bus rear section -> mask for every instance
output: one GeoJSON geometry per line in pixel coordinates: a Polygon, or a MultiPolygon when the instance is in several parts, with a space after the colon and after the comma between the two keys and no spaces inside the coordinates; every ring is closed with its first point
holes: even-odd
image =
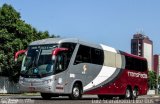
{"type": "Polygon", "coordinates": [[[104,59],[105,60],[108,60],[107,62],[104,61],[104,65],[105,65],[109,68],[106,68],[106,76],[100,76],[102,77],[106,77],[107,75],[107,73],[110,73],[110,70],[107,69],[111,68],[115,68],[114,74],[113,72],[104,82],[104,83],[98,87],[85,92],[87,94],[97,94],[99,98],[104,99],[110,99],[115,96],[117,96],[121,99],[135,99],[140,95],[146,95],[148,90],[148,71],[147,60],[144,58],[129,54],[121,51],[117,51],[117,53],[107,51],[104,59]],[[108,59],[110,59],[109,61],[108,59]]]}

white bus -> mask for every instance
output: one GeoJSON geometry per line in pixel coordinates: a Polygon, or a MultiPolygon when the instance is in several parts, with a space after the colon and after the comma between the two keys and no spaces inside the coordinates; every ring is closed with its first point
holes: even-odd
{"type": "Polygon", "coordinates": [[[19,84],[20,84],[20,92],[40,92],[43,99],[50,99],[50,97],[67,95],[72,99],[80,99],[82,96],[82,94],[96,94],[100,98],[111,98],[114,96],[119,96],[120,98],[124,98],[131,99],[135,98],[139,95],[143,95],[147,93],[148,88],[147,77],[148,76],[147,71],[147,63],[146,59],[120,51],[102,44],[99,45],[93,44],[75,39],[47,38],[49,39],[38,40],[30,43],[27,49],[18,51],[15,55],[15,60],[17,60],[19,54],[25,53],[21,68],[19,84]]]}

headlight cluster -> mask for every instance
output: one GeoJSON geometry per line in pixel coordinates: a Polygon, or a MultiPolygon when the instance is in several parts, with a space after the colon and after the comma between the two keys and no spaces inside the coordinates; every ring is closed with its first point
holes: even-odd
{"type": "Polygon", "coordinates": [[[19,80],[19,84],[25,84],[23,83],[27,84],[30,83],[34,83],[34,85],[48,84],[52,82],[53,80],[53,79],[39,80],[34,80],[36,79],[30,80],[25,80],[24,78],[20,78],[19,80]]]}
{"type": "Polygon", "coordinates": [[[53,82],[52,81],[52,79],[47,79],[49,80],[44,80],[43,83],[46,84],[53,82]]]}

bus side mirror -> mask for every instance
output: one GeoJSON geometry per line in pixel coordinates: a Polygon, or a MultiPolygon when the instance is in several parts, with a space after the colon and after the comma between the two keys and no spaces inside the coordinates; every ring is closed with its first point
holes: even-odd
{"type": "Polygon", "coordinates": [[[17,52],[16,52],[14,57],[14,61],[17,62],[18,56],[18,55],[23,54],[28,50],[21,50],[17,52]]]}
{"type": "Polygon", "coordinates": [[[60,52],[64,51],[68,51],[70,49],[66,48],[55,48],[52,52],[52,60],[55,60],[55,56],[57,56],[60,52]]]}

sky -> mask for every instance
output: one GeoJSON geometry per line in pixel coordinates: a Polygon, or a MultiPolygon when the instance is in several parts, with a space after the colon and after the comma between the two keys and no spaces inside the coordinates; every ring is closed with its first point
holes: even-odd
{"type": "Polygon", "coordinates": [[[142,33],[150,38],[153,42],[154,54],[160,54],[160,48],[159,50],[160,40],[160,0],[0,0],[0,7],[5,3],[12,5],[21,15],[22,20],[31,25],[40,31],[47,31],[51,34],[59,35],[60,37],[69,38],[77,38],[89,42],[99,44],[104,44],[123,51],[130,53],[130,45],[133,34],[138,33],[142,33]]]}

